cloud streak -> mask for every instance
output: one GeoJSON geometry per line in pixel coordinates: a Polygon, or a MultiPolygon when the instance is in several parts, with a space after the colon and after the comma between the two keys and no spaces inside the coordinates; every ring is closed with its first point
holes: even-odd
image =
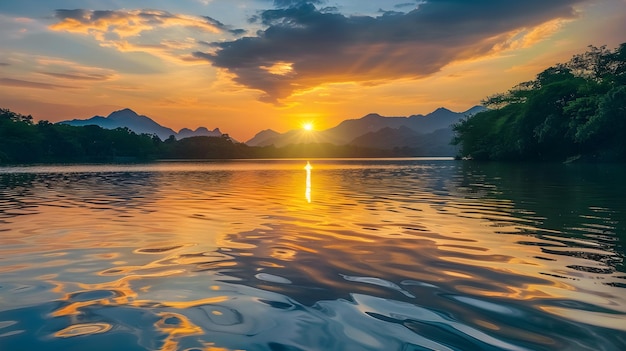
{"type": "Polygon", "coordinates": [[[20,88],[25,88],[44,89],[48,90],[61,89],[75,89],[76,87],[46,83],[28,81],[24,80],[9,78],[0,78],[0,85],[10,86],[20,88]]]}
{"type": "Polygon", "coordinates": [[[378,81],[394,79],[415,79],[433,74],[452,62],[473,59],[511,48],[527,46],[551,33],[550,29],[559,21],[577,18],[575,7],[587,0],[533,0],[511,2],[498,0],[465,1],[457,0],[431,0],[414,3],[414,9],[408,12],[385,11],[379,16],[347,16],[328,8],[317,9],[321,1],[286,1],[275,1],[276,9],[262,11],[253,19],[265,27],[255,35],[230,41],[212,43],[208,51],[194,53],[195,57],[209,61],[213,65],[234,74],[236,83],[264,92],[261,101],[276,103],[298,91],[307,90],[325,83],[342,82],[372,83],[378,81]],[[279,71],[267,68],[280,66],[290,69],[279,71]]]}
{"type": "Polygon", "coordinates": [[[106,81],[112,79],[114,75],[108,74],[87,74],[78,72],[70,73],[45,72],[44,72],[37,72],[50,77],[63,79],[67,80],[84,81],[106,81]]]}

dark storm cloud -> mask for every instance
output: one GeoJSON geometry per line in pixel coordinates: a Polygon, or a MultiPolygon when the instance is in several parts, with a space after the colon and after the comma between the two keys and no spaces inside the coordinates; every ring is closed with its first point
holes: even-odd
{"type": "Polygon", "coordinates": [[[276,102],[297,90],[310,88],[323,83],[352,81],[369,82],[378,80],[421,77],[434,73],[455,60],[467,59],[484,55],[505,44],[513,31],[533,28],[554,19],[574,18],[576,14],[573,6],[586,0],[538,0],[516,1],[486,0],[431,0],[417,4],[415,9],[407,13],[388,11],[379,17],[359,16],[348,16],[338,13],[320,11],[312,2],[292,1],[274,1],[282,7],[261,12],[258,16],[257,22],[267,26],[254,37],[244,37],[236,40],[216,43],[216,50],[209,53],[195,53],[196,57],[210,61],[214,66],[226,69],[235,75],[238,83],[265,92],[262,101],[276,102]],[[272,71],[271,66],[290,64],[292,71],[272,71]]]}

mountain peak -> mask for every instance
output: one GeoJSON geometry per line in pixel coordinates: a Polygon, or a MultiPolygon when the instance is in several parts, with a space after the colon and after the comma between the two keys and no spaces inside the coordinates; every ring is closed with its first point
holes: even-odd
{"type": "Polygon", "coordinates": [[[177,137],[178,139],[182,139],[190,137],[198,136],[202,136],[217,137],[223,135],[218,127],[211,131],[205,127],[201,126],[193,130],[189,128],[183,128],[178,132],[177,137]]]}
{"type": "Polygon", "coordinates": [[[281,136],[281,134],[271,129],[266,129],[259,132],[251,139],[245,143],[252,146],[264,146],[271,145],[273,139],[281,136]]]}
{"type": "Polygon", "coordinates": [[[365,116],[361,118],[364,119],[370,119],[384,117],[377,113],[370,113],[365,116]]]}
{"type": "Polygon", "coordinates": [[[136,113],[136,112],[129,108],[124,109],[112,112],[107,118],[113,119],[128,118],[132,118],[140,116],[136,113]]]}
{"type": "Polygon", "coordinates": [[[477,105],[473,107],[464,112],[465,115],[473,115],[480,112],[487,110],[488,109],[483,106],[479,105],[477,105]]]}

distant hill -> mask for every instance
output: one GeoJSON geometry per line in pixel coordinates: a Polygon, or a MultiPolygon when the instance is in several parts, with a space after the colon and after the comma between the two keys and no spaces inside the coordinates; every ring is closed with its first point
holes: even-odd
{"type": "Polygon", "coordinates": [[[269,130],[263,131],[245,143],[251,146],[265,146],[272,145],[279,147],[293,144],[313,142],[340,145],[351,145],[374,148],[385,149],[408,147],[414,149],[422,156],[435,156],[454,155],[456,150],[449,144],[453,136],[451,125],[465,117],[486,110],[481,106],[476,106],[464,112],[454,112],[444,108],[440,108],[426,115],[414,115],[407,117],[385,117],[378,114],[370,114],[358,119],[345,120],[335,127],[326,130],[314,132],[306,132],[294,130],[282,134],[269,130]]]}
{"type": "Polygon", "coordinates": [[[438,129],[431,133],[423,134],[416,132],[402,125],[400,128],[384,128],[376,132],[366,134],[354,139],[349,145],[389,150],[396,148],[403,148],[410,149],[411,154],[417,156],[453,156],[457,153],[456,147],[450,144],[454,136],[452,128],[444,128],[438,129]]]}
{"type": "Polygon", "coordinates": [[[138,134],[156,134],[161,140],[165,140],[173,135],[178,139],[181,139],[196,136],[222,136],[221,131],[217,128],[211,131],[204,127],[200,127],[195,130],[184,128],[177,133],[172,129],[161,125],[145,115],[139,115],[133,110],[127,108],[118,111],[114,111],[106,117],[100,116],[95,116],[88,119],[76,119],[58,122],[60,124],[65,124],[75,126],[97,125],[106,129],[114,129],[122,127],[126,127],[138,134]]]}
{"type": "Polygon", "coordinates": [[[349,144],[364,147],[371,147],[381,149],[391,149],[395,147],[400,147],[407,146],[410,140],[419,137],[423,135],[403,125],[398,128],[385,127],[375,132],[369,132],[352,140],[349,144]]]}
{"type": "Polygon", "coordinates": [[[220,136],[224,135],[222,134],[219,128],[215,128],[215,129],[211,131],[204,127],[199,127],[195,130],[193,130],[186,128],[181,129],[176,135],[177,139],[182,139],[190,137],[199,136],[208,136],[213,137],[220,136]]]}
{"type": "Polygon", "coordinates": [[[433,132],[438,129],[446,128],[455,123],[468,114],[480,108],[475,107],[467,111],[457,113],[444,108],[440,108],[426,115],[414,115],[407,117],[384,117],[377,114],[369,114],[359,119],[345,120],[337,126],[327,131],[327,133],[332,135],[335,139],[343,139],[347,143],[358,137],[367,133],[379,131],[384,128],[392,128],[397,129],[401,127],[405,127],[421,134],[425,134],[433,132]]]}
{"type": "Polygon", "coordinates": [[[273,130],[269,129],[262,131],[258,133],[251,139],[246,142],[247,145],[253,146],[270,145],[266,142],[272,140],[281,136],[281,134],[273,130]]]}

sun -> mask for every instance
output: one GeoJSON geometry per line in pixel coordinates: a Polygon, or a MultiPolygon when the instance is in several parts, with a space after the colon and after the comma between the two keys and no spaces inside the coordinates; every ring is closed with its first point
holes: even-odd
{"type": "Polygon", "coordinates": [[[312,131],[314,128],[313,123],[307,122],[309,123],[304,123],[302,126],[302,128],[306,131],[312,131]]]}

